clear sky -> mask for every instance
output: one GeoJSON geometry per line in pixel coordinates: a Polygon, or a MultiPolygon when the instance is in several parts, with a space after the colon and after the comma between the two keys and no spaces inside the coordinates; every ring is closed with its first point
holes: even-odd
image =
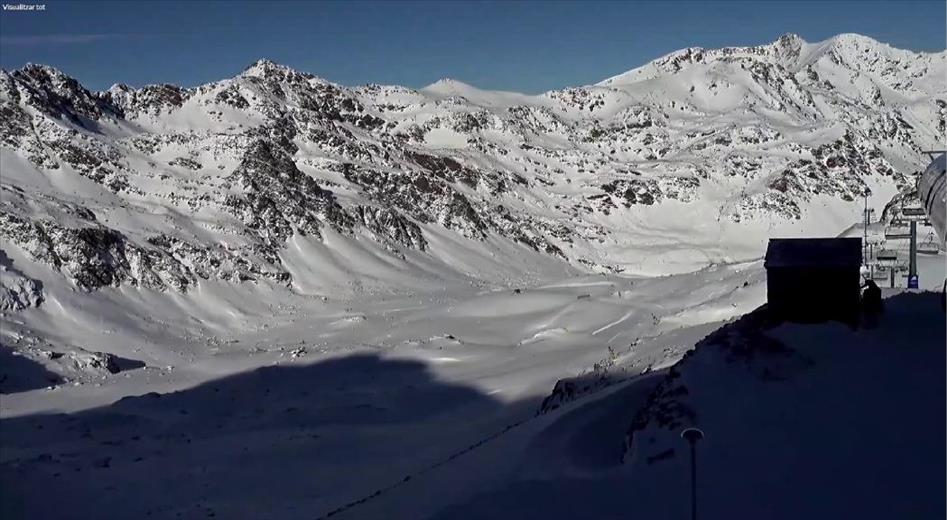
{"type": "MultiPolygon", "coordinates": [[[[376,83],[421,87],[448,76],[483,88],[536,93],[550,89],[594,83],[680,48],[691,46],[714,47],[768,43],[790,31],[816,42],[842,32],[858,32],[901,48],[929,51],[945,50],[945,1],[872,1],[602,2],[228,2],[47,2],[45,11],[0,11],[0,65],[9,70],[30,62],[52,65],[76,77],[91,89],[104,89],[119,81],[136,86],[164,82],[189,86],[233,76],[262,56],[345,85],[376,83]]],[[[34,0],[3,0],[10,3],[28,3],[34,0]]]]}

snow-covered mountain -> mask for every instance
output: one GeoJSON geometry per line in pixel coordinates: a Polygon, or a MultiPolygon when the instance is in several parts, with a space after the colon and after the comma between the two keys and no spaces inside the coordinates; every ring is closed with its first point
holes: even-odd
{"type": "MultiPolygon", "coordinates": [[[[771,235],[859,235],[865,187],[878,214],[927,161],[919,151],[944,146],[947,55],[901,51],[860,36],[844,35],[813,45],[791,35],[763,47],[680,51],[595,85],[531,95],[486,91],[448,79],[419,90],[389,86],[345,87],[262,60],[233,78],[192,88],[163,85],[92,92],[59,71],[36,64],[0,74],[0,506],[2,517],[195,518],[455,518],[667,516],[684,468],[676,428],[694,423],[707,429],[717,472],[747,434],[729,422],[731,406],[809,439],[833,406],[844,410],[835,423],[874,420],[873,410],[823,398],[821,387],[902,406],[937,374],[917,372],[943,358],[943,316],[931,295],[910,295],[891,304],[877,336],[826,325],[811,329],[758,327],[760,311],[725,326],[765,301],[764,240],[771,235]],[[790,387],[813,383],[813,413],[766,414],[790,387]],[[845,377],[846,356],[861,362],[854,378],[845,377]],[[853,343],[864,339],[873,353],[863,357],[853,343]],[[832,341],[846,346],[839,356],[825,350],[832,341]],[[900,349],[921,357],[889,359],[900,349]]],[[[734,517],[730,499],[748,475],[763,472],[758,451],[746,450],[734,478],[717,478],[720,516],[734,517]]],[[[789,451],[779,455],[804,464],[785,474],[801,479],[825,460],[848,464],[853,458],[789,451]]],[[[743,516],[767,516],[755,507],[797,500],[774,485],[744,502],[743,516]]],[[[941,287],[944,265],[940,254],[919,259],[922,287],[941,287]]],[[[819,516],[818,511],[787,507],[780,517],[819,516]]],[[[866,436],[855,457],[869,453],[878,436],[866,436]]],[[[898,434],[901,423],[891,421],[878,435],[898,434]]],[[[894,518],[908,509],[876,509],[894,518]]],[[[891,448],[884,463],[903,458],[891,448]]]]}
{"type": "Polygon", "coordinates": [[[358,280],[418,279],[444,270],[475,274],[483,265],[459,259],[477,252],[509,270],[528,251],[583,267],[649,274],[688,271],[711,262],[758,257],[764,237],[776,234],[835,234],[857,220],[865,187],[872,188],[872,205],[884,204],[925,161],[919,151],[941,145],[945,138],[947,53],[925,54],[896,49],[862,36],[846,34],[812,45],[791,34],[760,47],[681,50],[596,85],[552,91],[536,96],[482,90],[447,79],[420,90],[391,86],[344,87],[267,61],[258,61],[236,77],[192,88],[158,84],[137,89],[122,85],[94,93],[56,69],[35,64],[1,75],[3,179],[0,233],[12,256],[49,266],[83,290],[122,285],[185,291],[205,279],[268,281],[298,288],[346,287],[358,280]]]}

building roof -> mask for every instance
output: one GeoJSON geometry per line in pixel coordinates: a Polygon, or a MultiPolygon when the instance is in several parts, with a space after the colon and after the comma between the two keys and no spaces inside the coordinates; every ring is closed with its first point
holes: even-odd
{"type": "Polygon", "coordinates": [[[792,238],[770,239],[766,254],[764,266],[768,268],[773,267],[804,267],[808,268],[829,267],[835,268],[842,267],[859,267],[862,262],[862,238],[792,238]]]}

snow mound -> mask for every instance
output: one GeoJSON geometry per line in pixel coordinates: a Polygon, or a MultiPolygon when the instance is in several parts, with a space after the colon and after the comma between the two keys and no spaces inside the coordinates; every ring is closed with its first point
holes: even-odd
{"type": "Polygon", "coordinates": [[[877,329],[851,329],[841,324],[803,325],[770,323],[763,308],[708,336],[697,349],[670,370],[631,425],[625,457],[641,493],[674,494],[687,473],[688,449],[678,435],[684,427],[697,426],[707,435],[699,445],[700,503],[703,518],[818,518],[837,517],[878,518],[939,518],[944,516],[945,392],[944,364],[945,320],[936,293],[899,294],[886,300],[887,309],[877,329]],[[741,500],[731,500],[738,489],[741,500]]]}
{"type": "MultiPolygon", "coordinates": [[[[689,518],[690,457],[688,444],[679,436],[684,428],[695,425],[706,433],[697,450],[698,512],[702,519],[763,518],[777,520],[805,518],[943,518],[945,477],[945,318],[937,293],[899,293],[886,300],[886,311],[876,329],[851,329],[837,322],[815,325],[776,324],[760,309],[714,331],[674,367],[595,391],[597,378],[560,384],[547,401],[548,409],[529,426],[479,453],[463,466],[465,473],[492,480],[486,486],[471,478],[463,481],[482,490],[456,502],[431,517],[440,520],[529,517],[550,520],[580,518],[689,518]],[[582,401],[575,399],[587,385],[593,393],[582,401]],[[640,409],[629,431],[628,419],[640,409]]],[[[449,475],[446,471],[423,482],[428,485],[449,475]]]]}

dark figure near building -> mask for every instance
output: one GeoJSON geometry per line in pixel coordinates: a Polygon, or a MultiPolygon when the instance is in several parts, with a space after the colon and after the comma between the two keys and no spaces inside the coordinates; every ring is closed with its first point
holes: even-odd
{"type": "Polygon", "coordinates": [[[769,312],[777,320],[811,323],[833,320],[841,321],[855,327],[859,321],[862,250],[861,238],[791,238],[787,239],[770,239],[764,263],[767,273],[767,295],[769,312]]]}
{"type": "Polygon", "coordinates": [[[864,286],[864,290],[862,294],[862,309],[864,317],[864,323],[866,327],[871,328],[877,325],[878,317],[883,311],[883,303],[881,294],[881,290],[874,281],[869,279],[864,286]]]}

